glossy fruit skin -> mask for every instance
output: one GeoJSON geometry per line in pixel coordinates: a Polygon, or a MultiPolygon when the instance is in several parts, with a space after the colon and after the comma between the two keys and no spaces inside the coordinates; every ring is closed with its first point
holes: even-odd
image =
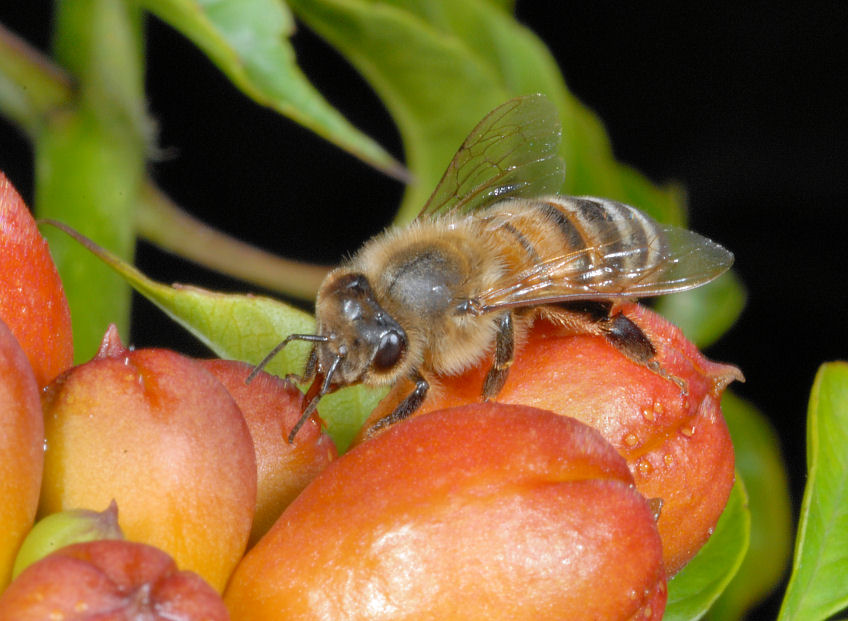
{"type": "Polygon", "coordinates": [[[214,359],[197,361],[225,386],[243,413],[252,437],[256,454],[257,472],[257,505],[249,545],[255,544],[270,528],[282,512],[310,481],[336,457],[337,452],[332,440],[322,429],[316,415],[302,426],[291,445],[287,440],[290,431],[301,416],[303,396],[293,384],[262,371],[248,384],[244,381],[254,367],[243,362],[214,359]]]}
{"type": "Polygon", "coordinates": [[[197,572],[214,587],[222,591],[228,577],[245,550],[253,518],[256,495],[256,467],[252,440],[241,412],[224,387],[195,361],[164,349],[129,350],[122,345],[115,329],[111,326],[95,359],[63,374],[45,390],[44,401],[46,443],[45,470],[39,514],[44,515],[72,508],[103,508],[114,498],[119,507],[119,523],[127,539],[148,543],[170,553],[181,568],[197,572]]]}
{"type": "Polygon", "coordinates": [[[41,485],[43,466],[43,419],[37,384],[33,372],[25,354],[7,326],[0,319],[0,591],[8,584],[17,551],[34,521],[41,485]]]}
{"type": "Polygon", "coordinates": [[[0,171],[0,318],[5,321],[27,355],[39,386],[44,386],[73,363],[73,343],[70,312],[59,275],[50,255],[48,247],[28,209],[8,179],[0,171]]]}
{"type": "Polygon", "coordinates": [[[193,572],[179,571],[173,560],[165,553],[151,546],[135,542],[116,540],[100,540],[66,546],[27,568],[0,597],[0,621],[43,621],[49,619],[61,619],[65,621],[141,620],[148,621],[224,621],[228,619],[226,608],[216,591],[193,572]]]}
{"type": "Polygon", "coordinates": [[[661,544],[648,502],[635,491],[625,461],[592,429],[576,421],[534,408],[493,404],[476,404],[422,415],[354,448],[331,464],[292,503],[267,535],[248,553],[232,577],[224,597],[234,621],[269,619],[514,619],[661,618],[666,596],[661,544]]]}
{"type": "MultiPolygon", "coordinates": [[[[683,335],[677,327],[641,305],[629,304],[620,310],[643,330],[657,349],[657,359],[667,373],[685,381],[687,394],[674,382],[626,358],[601,336],[565,334],[561,328],[542,321],[536,323],[516,356],[505,385],[497,397],[498,402],[535,406],[577,419],[599,430],[627,461],[639,491],[647,498],[661,498],[662,508],[658,524],[663,541],[666,568],[672,576],[692,558],[709,537],[727,501],[734,481],[734,455],[730,436],[720,408],[721,394],[729,383],[743,378],[737,367],[708,361],[683,335]]],[[[490,360],[462,375],[440,378],[440,385],[433,388],[418,413],[422,413],[477,401],[490,360]]],[[[376,420],[394,407],[393,401],[410,389],[399,385],[380,404],[370,420],[376,420]]]]}

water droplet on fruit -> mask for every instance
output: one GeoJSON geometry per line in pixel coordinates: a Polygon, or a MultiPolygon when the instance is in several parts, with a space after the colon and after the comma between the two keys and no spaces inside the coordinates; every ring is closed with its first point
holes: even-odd
{"type": "Polygon", "coordinates": [[[689,425],[685,425],[680,428],[680,433],[686,437],[691,438],[694,434],[696,429],[694,423],[689,425]]]}
{"type": "Polygon", "coordinates": [[[637,465],[637,468],[641,476],[646,476],[652,472],[653,468],[650,463],[644,460],[640,460],[637,465]]]}
{"type": "Polygon", "coordinates": [[[674,458],[671,454],[667,453],[663,456],[663,460],[666,466],[670,467],[673,466],[674,462],[674,458]]]}
{"type": "Polygon", "coordinates": [[[631,448],[635,446],[639,443],[638,437],[634,433],[629,433],[624,437],[623,441],[625,445],[631,448]]]}
{"type": "Polygon", "coordinates": [[[654,414],[651,410],[647,409],[643,409],[642,412],[642,416],[649,422],[654,422],[655,418],[654,414]]]}

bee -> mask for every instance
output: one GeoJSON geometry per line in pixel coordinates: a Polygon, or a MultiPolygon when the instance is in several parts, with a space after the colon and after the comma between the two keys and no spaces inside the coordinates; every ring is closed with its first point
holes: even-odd
{"type": "Polygon", "coordinates": [[[256,368],[255,373],[293,339],[313,343],[301,381],[310,382],[300,420],[289,435],[290,442],[324,395],[351,384],[388,385],[408,377],[415,386],[393,411],[373,425],[371,432],[406,418],[420,406],[436,376],[459,374],[489,356],[493,361],[480,391],[484,401],[496,397],[507,377],[517,344],[534,320],[543,316],[571,332],[602,335],[625,356],[682,385],[682,381],[666,374],[655,360],[655,347],[638,326],[615,309],[624,301],[691,289],[711,281],[730,268],[734,256],[723,247],[687,229],[659,224],[636,208],[608,199],[556,195],[564,180],[565,166],[559,155],[560,127],[556,107],[541,94],[516,98],[492,110],[468,135],[417,218],[407,226],[391,228],[368,241],[355,255],[327,275],[316,296],[317,333],[288,335],[256,368]]]}

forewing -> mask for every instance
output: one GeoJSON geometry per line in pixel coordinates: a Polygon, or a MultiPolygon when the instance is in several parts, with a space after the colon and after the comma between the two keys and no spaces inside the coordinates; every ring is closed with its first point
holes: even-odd
{"type": "Polygon", "coordinates": [[[531,197],[557,193],[564,182],[565,165],[558,153],[561,132],[557,108],[545,96],[538,94],[513,99],[494,109],[474,128],[459,149],[418,217],[426,217],[449,212],[467,213],[507,197],[531,197]]]}
{"type": "Polygon", "coordinates": [[[620,239],[612,239],[601,245],[590,246],[540,262],[499,286],[485,291],[474,300],[473,307],[479,312],[486,313],[506,309],[580,300],[623,300],[661,295],[691,289],[710,282],[728,270],[733,262],[733,255],[722,246],[694,232],[678,227],[657,225],[656,234],[641,244],[622,244],[620,239]]]}

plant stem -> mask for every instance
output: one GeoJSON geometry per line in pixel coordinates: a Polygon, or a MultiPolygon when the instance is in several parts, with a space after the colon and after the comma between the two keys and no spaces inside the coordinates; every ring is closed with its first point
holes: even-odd
{"type": "Polygon", "coordinates": [[[171,251],[217,271],[299,299],[313,300],[318,288],[330,267],[300,262],[283,258],[262,250],[236,239],[205,224],[181,209],[149,181],[142,189],[141,203],[136,218],[139,235],[166,250],[171,251]]]}
{"type": "MultiPolygon", "coordinates": [[[[132,3],[121,0],[59,0],[56,5],[54,48],[57,60],[72,75],[77,87],[67,105],[46,117],[44,126],[34,136],[35,168],[35,210],[39,217],[61,220],[131,262],[135,246],[134,213],[144,175],[149,130],[143,87],[142,14],[132,3]]],[[[129,327],[130,286],[73,241],[49,231],[47,236],[71,306],[77,362],[86,360],[94,353],[108,325],[115,322],[125,335],[129,327]]]]}
{"type": "Polygon", "coordinates": [[[0,24],[0,112],[33,137],[43,125],[45,116],[55,109],[69,102],[72,96],[70,77],[37,50],[0,24]]]}

